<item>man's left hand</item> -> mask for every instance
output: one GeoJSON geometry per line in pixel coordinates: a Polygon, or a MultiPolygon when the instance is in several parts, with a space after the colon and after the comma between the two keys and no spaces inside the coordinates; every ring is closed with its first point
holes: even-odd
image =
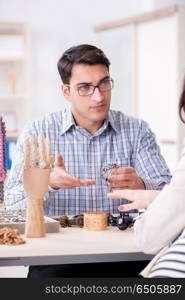
{"type": "Polygon", "coordinates": [[[113,190],[120,189],[145,189],[145,187],[144,183],[140,177],[137,174],[134,168],[130,167],[119,167],[121,168],[114,169],[111,176],[108,180],[109,187],[113,190]]]}

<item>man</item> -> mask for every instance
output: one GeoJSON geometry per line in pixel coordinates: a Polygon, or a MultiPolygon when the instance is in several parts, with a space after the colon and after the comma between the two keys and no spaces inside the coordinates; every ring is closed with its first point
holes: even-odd
{"type": "Polygon", "coordinates": [[[22,185],[23,149],[23,143],[29,136],[41,134],[50,138],[52,153],[55,158],[55,166],[50,178],[48,192],[45,198],[45,215],[74,215],[89,211],[102,211],[114,213],[118,212],[117,207],[125,201],[118,199],[113,201],[107,198],[108,188],[115,189],[151,189],[160,190],[171,178],[169,171],[156,143],[154,135],[149,128],[146,122],[127,116],[120,112],[109,110],[111,99],[111,91],[113,87],[113,81],[110,76],[109,71],[110,62],[103,52],[95,46],[87,45],[80,45],[71,48],[64,52],[58,63],[58,70],[63,83],[61,87],[64,97],[70,104],[71,108],[56,113],[52,113],[40,120],[28,124],[18,141],[15,157],[6,187],[5,202],[7,209],[18,209],[26,207],[26,199],[22,185]],[[118,163],[121,167],[114,171],[107,184],[101,176],[101,168],[110,163],[118,163]]]}

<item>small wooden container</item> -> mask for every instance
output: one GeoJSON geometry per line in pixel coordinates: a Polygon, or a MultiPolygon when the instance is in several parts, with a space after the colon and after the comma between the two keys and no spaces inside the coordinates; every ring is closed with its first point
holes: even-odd
{"type": "Polygon", "coordinates": [[[107,214],[104,212],[87,212],[85,213],[84,214],[84,229],[90,231],[97,231],[106,230],[107,228],[107,214]]]}

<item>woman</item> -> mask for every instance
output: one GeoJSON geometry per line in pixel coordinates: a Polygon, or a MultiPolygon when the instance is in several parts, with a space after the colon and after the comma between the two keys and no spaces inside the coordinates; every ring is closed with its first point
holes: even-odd
{"type": "MultiPolygon", "coordinates": [[[[131,203],[122,205],[117,208],[121,211],[128,211],[132,209],[139,209],[144,208],[147,210],[137,218],[134,226],[136,241],[139,247],[144,253],[157,254],[149,264],[141,273],[142,276],[147,277],[185,277],[185,149],[184,149],[177,169],[174,173],[170,184],[165,186],[161,192],[148,190],[120,190],[107,194],[110,199],[123,198],[130,200],[131,203]]],[[[183,118],[185,111],[185,79],[184,81],[183,90],[180,98],[179,107],[179,112],[180,118],[184,124],[185,122],[185,117],[183,118]]]]}

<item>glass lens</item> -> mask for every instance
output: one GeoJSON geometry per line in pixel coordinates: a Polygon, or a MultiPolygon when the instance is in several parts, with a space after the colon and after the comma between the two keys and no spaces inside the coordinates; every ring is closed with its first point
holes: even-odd
{"type": "Polygon", "coordinates": [[[99,84],[99,87],[100,91],[107,91],[112,89],[112,80],[106,80],[102,82],[99,84]]]}
{"type": "Polygon", "coordinates": [[[78,86],[78,91],[79,95],[83,96],[92,94],[94,89],[94,87],[90,85],[84,85],[79,87],[78,86]]]}
{"type": "Polygon", "coordinates": [[[78,94],[81,96],[85,96],[92,95],[94,92],[95,88],[98,88],[100,92],[101,91],[108,91],[112,89],[113,87],[113,81],[112,79],[108,79],[102,82],[98,85],[96,86],[85,84],[78,87],[77,86],[78,94]]]}

